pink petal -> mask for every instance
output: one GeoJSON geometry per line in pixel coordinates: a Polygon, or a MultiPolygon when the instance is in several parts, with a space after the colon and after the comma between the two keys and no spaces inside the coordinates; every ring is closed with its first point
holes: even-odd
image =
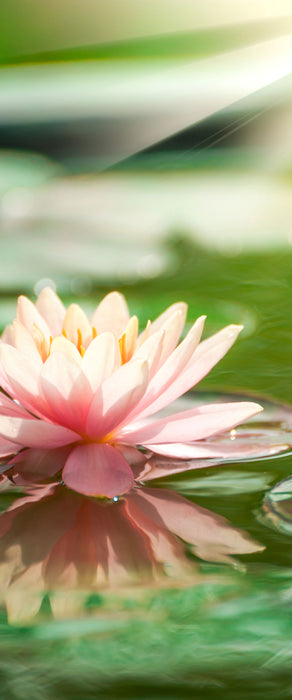
{"type": "Polygon", "coordinates": [[[120,367],[120,353],[117,339],[113,333],[109,332],[104,332],[97,336],[89,345],[82,360],[81,365],[82,369],[86,376],[90,384],[92,391],[95,392],[101,383],[111,375],[115,371],[120,367]]]}
{"type": "Polygon", "coordinates": [[[35,305],[38,311],[46,322],[53,337],[60,334],[63,328],[63,323],[66,311],[65,307],[55,292],[49,287],[45,287],[40,293],[35,305]]]}
{"type": "Polygon", "coordinates": [[[150,335],[155,333],[165,326],[165,324],[169,319],[171,317],[178,312],[181,314],[182,329],[185,323],[187,312],[187,305],[183,302],[177,302],[165,310],[161,315],[157,317],[157,319],[152,322],[150,328],[150,335]]]}
{"type": "MultiPolygon", "coordinates": [[[[150,405],[152,410],[153,403],[176,379],[182,372],[192,356],[199,343],[206,316],[201,316],[195,323],[185,338],[175,349],[162,365],[150,382],[146,392],[137,409],[138,416],[145,415],[145,408],[150,405]]],[[[144,343],[145,344],[154,339],[157,333],[144,343]]],[[[144,344],[141,348],[143,351],[144,344]]]]}
{"type": "Polygon", "coordinates": [[[16,449],[16,445],[12,442],[1,437],[0,438],[0,458],[5,457],[6,457],[15,453],[16,449]]]}
{"type": "Polygon", "coordinates": [[[71,341],[66,338],[62,334],[57,336],[53,340],[51,344],[50,351],[50,355],[52,355],[56,352],[59,353],[63,353],[70,360],[77,365],[81,365],[81,356],[76,346],[71,341]]]}
{"type": "MultiPolygon", "coordinates": [[[[147,444],[148,449],[157,454],[175,459],[190,460],[194,460],[207,458],[210,459],[217,458],[233,460],[251,459],[256,457],[274,455],[279,453],[288,449],[290,445],[283,443],[274,445],[267,434],[266,444],[263,440],[257,440],[257,435],[250,434],[247,439],[240,443],[240,438],[232,442],[229,437],[229,444],[227,434],[225,444],[220,440],[212,439],[212,442],[175,443],[156,445],[147,444]]],[[[194,468],[196,468],[196,462],[194,462],[194,468]]]]}
{"type": "Polygon", "coordinates": [[[29,331],[18,321],[14,319],[13,326],[13,330],[14,340],[13,344],[17,349],[30,358],[38,365],[41,366],[42,362],[41,358],[33,338],[29,331]]]}
{"type": "MultiPolygon", "coordinates": [[[[161,356],[163,347],[165,331],[162,329],[145,340],[139,348],[135,351],[132,362],[138,359],[147,361],[149,369],[149,376],[151,379],[157,371],[158,367],[161,363],[161,356]]],[[[144,400],[143,403],[144,406],[144,400]]]]}
{"type": "Polygon", "coordinates": [[[81,437],[67,428],[35,419],[26,419],[4,416],[0,416],[0,436],[9,440],[19,446],[26,447],[43,448],[50,449],[75,442],[81,437]]]}
{"type": "Polygon", "coordinates": [[[125,354],[125,362],[131,359],[135,350],[138,336],[138,332],[139,322],[137,316],[132,316],[124,330],[123,335],[125,338],[124,352],[125,354]]]}
{"type": "Polygon", "coordinates": [[[123,429],[119,435],[120,440],[136,444],[154,444],[200,440],[204,439],[218,433],[223,432],[247,420],[264,409],[257,404],[252,402],[239,402],[237,403],[209,404],[185,411],[154,421],[145,422],[145,425],[131,430],[129,426],[123,429]]]}
{"type": "Polygon", "coordinates": [[[110,498],[117,496],[130,490],[133,484],[133,473],[127,462],[122,455],[109,444],[88,444],[75,447],[71,452],[67,460],[63,473],[63,477],[64,481],[68,487],[85,495],[98,496],[105,496],[110,498]]]}
{"type": "Polygon", "coordinates": [[[96,328],[98,334],[106,331],[111,331],[115,333],[117,337],[120,337],[123,333],[128,323],[130,316],[127,304],[124,296],[115,291],[105,296],[103,300],[102,300],[93,314],[91,321],[92,326],[96,328]]]}
{"type": "Polygon", "coordinates": [[[184,327],[185,319],[185,314],[183,310],[179,309],[169,316],[161,326],[161,330],[164,330],[162,349],[159,363],[160,367],[166,360],[176,347],[181,335],[182,331],[184,327]]]}
{"type": "Polygon", "coordinates": [[[10,398],[6,396],[0,391],[0,414],[3,415],[14,417],[31,418],[30,414],[26,411],[14,401],[10,398]]]}
{"type": "Polygon", "coordinates": [[[20,296],[18,299],[17,306],[16,318],[32,335],[34,325],[36,325],[43,334],[48,342],[49,340],[50,332],[47,324],[32,302],[24,296],[20,296]]]}
{"type": "Polygon", "coordinates": [[[69,340],[76,344],[78,343],[78,329],[80,330],[82,338],[82,343],[85,348],[92,339],[92,329],[86,315],[78,304],[71,304],[67,310],[65,316],[63,323],[63,327],[68,339],[69,340]]]}
{"type": "Polygon", "coordinates": [[[43,366],[40,381],[43,393],[50,410],[50,416],[53,420],[74,430],[84,432],[88,410],[92,400],[92,391],[88,381],[80,366],[73,362],[64,354],[60,352],[55,352],[49,356],[43,366]]]}
{"type": "Polygon", "coordinates": [[[161,394],[153,394],[153,402],[144,410],[141,405],[140,418],[157,412],[174,401],[199,382],[226,353],[235,341],[243,326],[238,326],[232,325],[225,328],[213,336],[202,342],[195,351],[187,364],[182,371],[174,380],[166,390],[163,390],[161,394]]]}
{"type": "Polygon", "coordinates": [[[39,365],[32,359],[28,357],[12,346],[1,343],[0,344],[1,384],[5,391],[14,398],[18,400],[23,406],[37,415],[42,415],[46,408],[45,403],[40,394],[39,385],[39,380],[42,363],[39,365]]]}
{"type": "Polygon", "coordinates": [[[1,337],[1,341],[10,345],[14,346],[14,334],[13,327],[12,325],[8,325],[4,330],[2,335],[1,337]]]}
{"type": "Polygon", "coordinates": [[[146,362],[137,360],[126,364],[122,366],[101,385],[92,401],[88,415],[86,432],[90,438],[95,439],[104,436],[115,429],[127,416],[134,408],[146,390],[148,379],[148,366],[146,362]]]}

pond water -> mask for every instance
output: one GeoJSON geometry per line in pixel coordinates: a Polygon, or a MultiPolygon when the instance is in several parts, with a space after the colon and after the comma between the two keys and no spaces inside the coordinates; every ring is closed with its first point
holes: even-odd
{"type": "MultiPolygon", "coordinates": [[[[265,410],[255,420],[221,438],[227,457],[183,462],[141,453],[141,464],[136,465],[137,484],[133,492],[123,498],[106,501],[86,498],[49,479],[32,487],[32,462],[23,461],[8,471],[8,479],[2,478],[0,497],[1,652],[0,673],[3,696],[6,700],[66,698],[179,698],[183,697],[258,698],[291,697],[292,519],[291,501],[292,448],[291,365],[292,335],[289,327],[292,252],[227,256],[206,252],[182,237],[175,236],[164,248],[171,261],[165,274],[120,286],[143,323],[179,298],[189,302],[189,321],[202,313],[208,313],[207,335],[229,323],[245,323],[242,338],[198,389],[180,401],[177,409],[212,400],[237,400],[248,397],[261,403],[265,410]]],[[[92,278],[82,298],[92,307],[107,289],[92,278]]],[[[11,312],[11,293],[2,292],[0,320],[4,326],[11,312]]],[[[70,291],[70,299],[79,299],[70,291]]],[[[3,460],[1,470],[8,470],[3,460]]]]}

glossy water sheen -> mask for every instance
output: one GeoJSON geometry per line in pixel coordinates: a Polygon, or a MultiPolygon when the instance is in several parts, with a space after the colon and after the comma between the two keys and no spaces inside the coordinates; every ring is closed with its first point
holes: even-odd
{"type": "MultiPolygon", "coordinates": [[[[178,408],[198,400],[231,400],[227,392],[235,392],[234,401],[244,392],[263,403],[266,410],[254,422],[223,439],[227,442],[257,447],[253,457],[196,465],[189,463],[184,474],[177,463],[170,465],[160,458],[150,460],[151,476],[160,477],[141,486],[133,496],[134,506],[145,493],[152,502],[152,537],[156,539],[156,556],[149,554],[149,534],[137,513],[125,516],[123,499],[113,503],[89,501],[65,490],[62,486],[39,502],[26,501],[20,516],[1,516],[1,638],[0,673],[3,696],[8,699],[95,698],[101,695],[110,698],[178,698],[182,697],[259,698],[291,697],[291,611],[292,603],[291,510],[290,491],[292,428],[289,377],[292,339],[288,323],[290,272],[288,256],[226,259],[202,253],[181,242],[171,252],[177,256],[176,275],[129,288],[131,308],[145,320],[179,297],[190,303],[190,320],[206,310],[210,316],[206,329],[210,333],[228,322],[242,322],[244,314],[248,320],[246,333],[203,385],[206,393],[195,393],[180,402],[178,408]],[[189,508],[182,524],[186,536],[177,538],[177,508],[189,508]],[[166,504],[170,528],[162,533],[158,510],[166,504]],[[99,561],[103,561],[102,573],[95,577],[98,546],[99,561]],[[187,527],[192,517],[194,523],[188,540],[187,527]],[[39,564],[47,560],[46,578],[39,564]],[[53,538],[55,550],[48,565],[53,538]],[[218,516],[228,519],[224,526],[218,516]],[[205,526],[202,544],[202,520],[205,526]]],[[[2,512],[27,493],[22,486],[3,482],[0,500],[2,512]]]]}

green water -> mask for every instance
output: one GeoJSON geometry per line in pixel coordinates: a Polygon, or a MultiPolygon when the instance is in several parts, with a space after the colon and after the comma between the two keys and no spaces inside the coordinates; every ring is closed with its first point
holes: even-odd
{"type": "MultiPolygon", "coordinates": [[[[198,581],[170,581],[166,578],[157,585],[141,585],[119,590],[85,590],[77,613],[53,617],[50,591],[44,592],[40,611],[29,619],[8,620],[4,601],[1,608],[0,675],[4,700],[67,698],[179,698],[183,697],[258,698],[291,697],[291,656],[292,560],[291,535],[281,529],[281,510],[272,520],[263,515],[263,499],[272,487],[292,473],[292,458],[289,451],[281,455],[241,462],[234,461],[150,482],[146,486],[173,490],[195,504],[228,519],[230,526],[245,532],[266,549],[233,557],[237,565],[204,560],[191,553],[185,543],[186,556],[196,569],[198,581]]],[[[230,352],[200,385],[200,391],[227,392],[272,400],[277,404],[292,404],[291,385],[292,336],[290,323],[291,311],[292,253],[288,251],[228,257],[204,251],[178,233],[163,247],[171,262],[163,274],[153,279],[119,284],[119,289],[127,295],[132,313],[138,313],[142,323],[154,317],[172,302],[181,299],[189,303],[189,321],[202,313],[208,313],[207,336],[228,323],[245,323],[245,331],[230,352]]],[[[114,281],[100,285],[92,276],[89,295],[83,294],[81,301],[93,305],[114,281]]],[[[12,486],[1,493],[0,504],[3,512],[23,490],[12,486]]],[[[11,309],[12,293],[3,291],[0,309],[4,324],[11,309]]],[[[267,430],[288,428],[285,422],[266,425],[267,430]]],[[[33,545],[37,548],[38,536],[36,522],[33,545]]],[[[21,292],[15,277],[13,292],[21,292]]],[[[69,606],[72,590],[64,593],[69,606]]],[[[54,527],[49,517],[47,527],[54,527]]]]}

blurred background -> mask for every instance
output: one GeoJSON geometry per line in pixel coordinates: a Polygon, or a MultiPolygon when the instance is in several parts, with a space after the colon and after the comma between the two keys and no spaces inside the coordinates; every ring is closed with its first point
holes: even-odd
{"type": "Polygon", "coordinates": [[[209,315],[209,332],[227,322],[244,322],[246,335],[239,379],[236,366],[222,364],[222,384],[285,396],[286,378],[273,390],[277,357],[276,340],[266,368],[263,372],[263,343],[272,326],[281,334],[288,309],[292,237],[291,204],[292,149],[291,128],[292,107],[292,10],[290,0],[218,0],[148,0],[147,4],[134,0],[84,0],[82,6],[69,0],[40,3],[35,0],[11,0],[1,8],[0,79],[0,256],[1,327],[13,318],[16,293],[36,294],[46,284],[55,285],[62,296],[81,300],[90,308],[108,288],[117,287],[128,294],[132,308],[145,320],[179,297],[187,300],[193,314],[205,312],[209,315]],[[254,335],[252,350],[258,379],[256,385],[243,364],[254,335]]]}
{"type": "MultiPolygon", "coordinates": [[[[33,298],[47,284],[57,289],[67,303],[77,301],[90,311],[107,291],[117,288],[127,295],[132,313],[138,313],[142,325],[177,299],[189,303],[189,325],[198,315],[207,314],[206,335],[230,323],[244,323],[244,330],[236,345],[199,387],[203,390],[245,394],[291,404],[292,174],[292,0],[84,0],[78,3],[71,0],[8,0],[0,9],[0,331],[14,316],[17,294],[24,293],[33,298]]],[[[268,548],[249,563],[246,577],[242,567],[228,575],[228,590],[217,569],[206,563],[205,574],[211,577],[200,587],[155,592],[141,600],[136,595],[110,604],[109,612],[98,594],[88,604],[87,617],[47,623],[46,600],[38,623],[10,626],[0,609],[0,681],[7,700],[97,698],[96,689],[108,682],[107,698],[180,698],[207,697],[235,700],[260,699],[291,698],[291,512],[270,511],[274,530],[265,527],[258,516],[267,490],[292,473],[290,454],[282,458],[222,467],[218,473],[205,469],[174,483],[180,493],[221,514],[268,548]]],[[[1,494],[0,508],[5,508],[10,494],[1,494]]]]}

